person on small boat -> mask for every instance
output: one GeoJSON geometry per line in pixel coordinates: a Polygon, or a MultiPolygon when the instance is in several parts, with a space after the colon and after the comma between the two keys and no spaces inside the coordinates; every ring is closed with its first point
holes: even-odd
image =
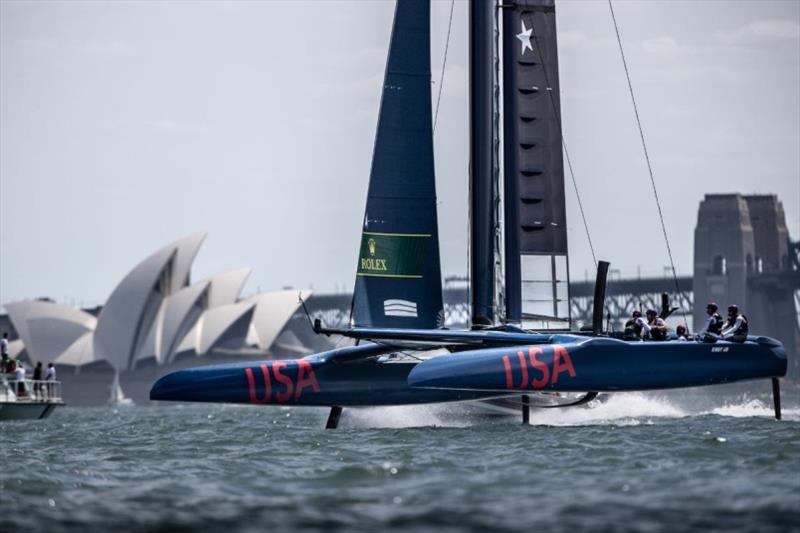
{"type": "Polygon", "coordinates": [[[686,341],[689,340],[687,327],[682,324],[679,324],[676,328],[676,333],[678,340],[682,341],[686,341]]]}
{"type": "Polygon", "coordinates": [[[2,359],[2,366],[0,369],[0,371],[6,372],[9,364],[9,348],[8,333],[4,332],[0,341],[0,359],[2,359]]]}
{"type": "Polygon", "coordinates": [[[728,308],[728,319],[724,327],[720,333],[721,337],[726,340],[730,340],[734,342],[745,342],[748,334],[748,321],[745,315],[739,313],[738,305],[730,305],[728,308]]]}
{"type": "Polygon", "coordinates": [[[42,374],[43,368],[41,361],[36,364],[34,369],[32,378],[34,382],[33,389],[33,394],[40,399],[43,395],[43,386],[41,382],[42,378],[42,374]]]}
{"type": "Polygon", "coordinates": [[[718,305],[714,302],[709,302],[706,308],[706,313],[708,317],[705,322],[703,327],[697,335],[697,339],[701,339],[708,334],[719,335],[722,329],[723,324],[723,320],[721,316],[718,312],[718,305]]]}
{"type": "Polygon", "coordinates": [[[647,333],[652,340],[666,340],[667,334],[667,329],[665,321],[659,317],[654,309],[647,309],[646,313],[647,321],[647,333]]]}
{"type": "Polygon", "coordinates": [[[17,385],[17,396],[20,397],[26,396],[25,377],[26,372],[24,366],[21,361],[17,361],[16,365],[15,374],[15,378],[17,385]]]}
{"type": "Polygon", "coordinates": [[[630,319],[625,324],[624,334],[626,339],[641,339],[642,335],[649,333],[649,327],[646,322],[642,317],[640,310],[634,310],[630,319]]]}
{"type": "MultiPolygon", "coordinates": [[[[56,380],[56,371],[54,366],[52,362],[50,362],[46,371],[44,379],[49,382],[56,380]]],[[[53,384],[49,383],[47,385],[47,393],[48,397],[52,397],[54,393],[53,384]]]]}

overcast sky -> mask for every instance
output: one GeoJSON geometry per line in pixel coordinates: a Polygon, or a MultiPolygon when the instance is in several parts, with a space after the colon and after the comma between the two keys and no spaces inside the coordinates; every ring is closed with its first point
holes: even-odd
{"type": "MultiPolygon", "coordinates": [[[[84,305],[102,303],[120,279],[140,260],[166,243],[196,231],[209,232],[192,274],[195,279],[244,265],[255,268],[245,292],[293,286],[329,291],[352,285],[394,2],[14,2],[0,1],[0,303],[39,296],[84,305]]],[[[705,192],[775,193],[784,203],[792,238],[800,239],[800,2],[616,2],[616,10],[679,272],[691,272],[697,207],[705,192]]],[[[598,254],[628,275],[662,274],[667,258],[606,2],[558,1],[557,7],[564,130],[598,254]]],[[[436,142],[443,275],[467,273],[467,173],[468,169],[467,2],[456,1],[436,142]]],[[[568,183],[572,279],[583,279],[592,264],[573,193],[568,183]]],[[[433,1],[432,63],[438,84],[450,1],[433,1]]]]}

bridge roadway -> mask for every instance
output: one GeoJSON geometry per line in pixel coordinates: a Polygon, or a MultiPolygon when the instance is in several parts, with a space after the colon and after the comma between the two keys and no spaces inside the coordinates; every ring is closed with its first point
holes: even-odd
{"type": "MultiPolygon", "coordinates": [[[[626,279],[610,279],[607,284],[606,299],[606,308],[616,322],[615,327],[635,308],[660,308],[662,293],[667,292],[670,296],[671,304],[680,308],[676,314],[681,318],[685,315],[687,319],[691,320],[694,304],[693,297],[693,276],[677,276],[677,283],[681,291],[676,292],[675,279],[666,277],[626,279]]],[[[349,319],[349,310],[352,298],[351,294],[322,294],[316,293],[308,302],[311,314],[331,326],[345,326],[349,319]]],[[[468,323],[470,314],[468,289],[464,286],[445,286],[444,295],[446,322],[449,326],[463,326],[468,323]]],[[[591,320],[594,291],[594,281],[570,282],[570,308],[573,321],[587,323],[591,320]]],[[[751,276],[748,282],[758,288],[779,288],[789,290],[800,290],[800,271],[790,271],[778,274],[761,274],[751,276]]]]}

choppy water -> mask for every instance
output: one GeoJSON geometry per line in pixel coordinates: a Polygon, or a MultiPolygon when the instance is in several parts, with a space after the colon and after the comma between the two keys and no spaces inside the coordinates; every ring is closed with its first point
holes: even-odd
{"type": "Polygon", "coordinates": [[[626,393],[594,409],[535,411],[531,427],[512,422],[460,425],[442,408],[393,408],[346,412],[339,430],[323,430],[325,411],[209,405],[159,407],[60,409],[49,420],[0,424],[0,531],[239,531],[428,529],[451,530],[540,530],[687,531],[691,530],[800,531],[800,408],[785,409],[782,423],[771,419],[771,409],[757,401],[691,414],[667,402],[626,393]]]}

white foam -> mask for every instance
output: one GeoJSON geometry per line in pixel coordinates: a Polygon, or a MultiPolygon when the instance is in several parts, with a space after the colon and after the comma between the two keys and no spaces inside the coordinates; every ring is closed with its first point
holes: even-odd
{"type": "MultiPolygon", "coordinates": [[[[766,417],[770,418],[774,416],[773,406],[758,399],[751,399],[742,403],[728,404],[712,409],[702,414],[711,414],[721,416],[738,418],[759,417],[766,417]]],[[[800,421],[800,408],[782,408],[782,418],[785,420],[796,421],[800,421]]]]}
{"type": "Polygon", "coordinates": [[[607,401],[599,403],[590,408],[536,409],[531,412],[531,424],[536,425],[569,426],[592,425],[602,425],[633,426],[642,424],[653,423],[648,419],[665,417],[676,418],[690,416],[687,412],[673,405],[665,399],[642,393],[616,393],[609,396],[607,401]]]}
{"type": "MultiPolygon", "coordinates": [[[[531,410],[531,424],[546,426],[574,426],[597,425],[632,426],[654,424],[658,418],[681,418],[695,416],[713,415],[739,418],[754,417],[771,419],[774,415],[772,405],[757,399],[744,398],[740,401],[707,409],[687,409],[656,393],[630,392],[609,394],[607,401],[594,403],[594,407],[575,407],[531,410]]],[[[342,424],[349,427],[372,428],[397,428],[438,426],[443,427],[464,427],[489,423],[484,419],[474,419],[475,411],[470,409],[468,404],[436,404],[432,405],[404,406],[346,409],[342,424]]],[[[783,420],[800,421],[800,406],[782,409],[783,420]]],[[[512,420],[513,414],[506,419],[512,420]]]]}
{"type": "Polygon", "coordinates": [[[398,406],[348,409],[344,410],[348,418],[341,423],[351,427],[386,428],[426,427],[433,426],[462,427],[469,425],[463,417],[450,416],[450,411],[446,406],[438,405],[415,405],[413,406],[398,406]]]}

